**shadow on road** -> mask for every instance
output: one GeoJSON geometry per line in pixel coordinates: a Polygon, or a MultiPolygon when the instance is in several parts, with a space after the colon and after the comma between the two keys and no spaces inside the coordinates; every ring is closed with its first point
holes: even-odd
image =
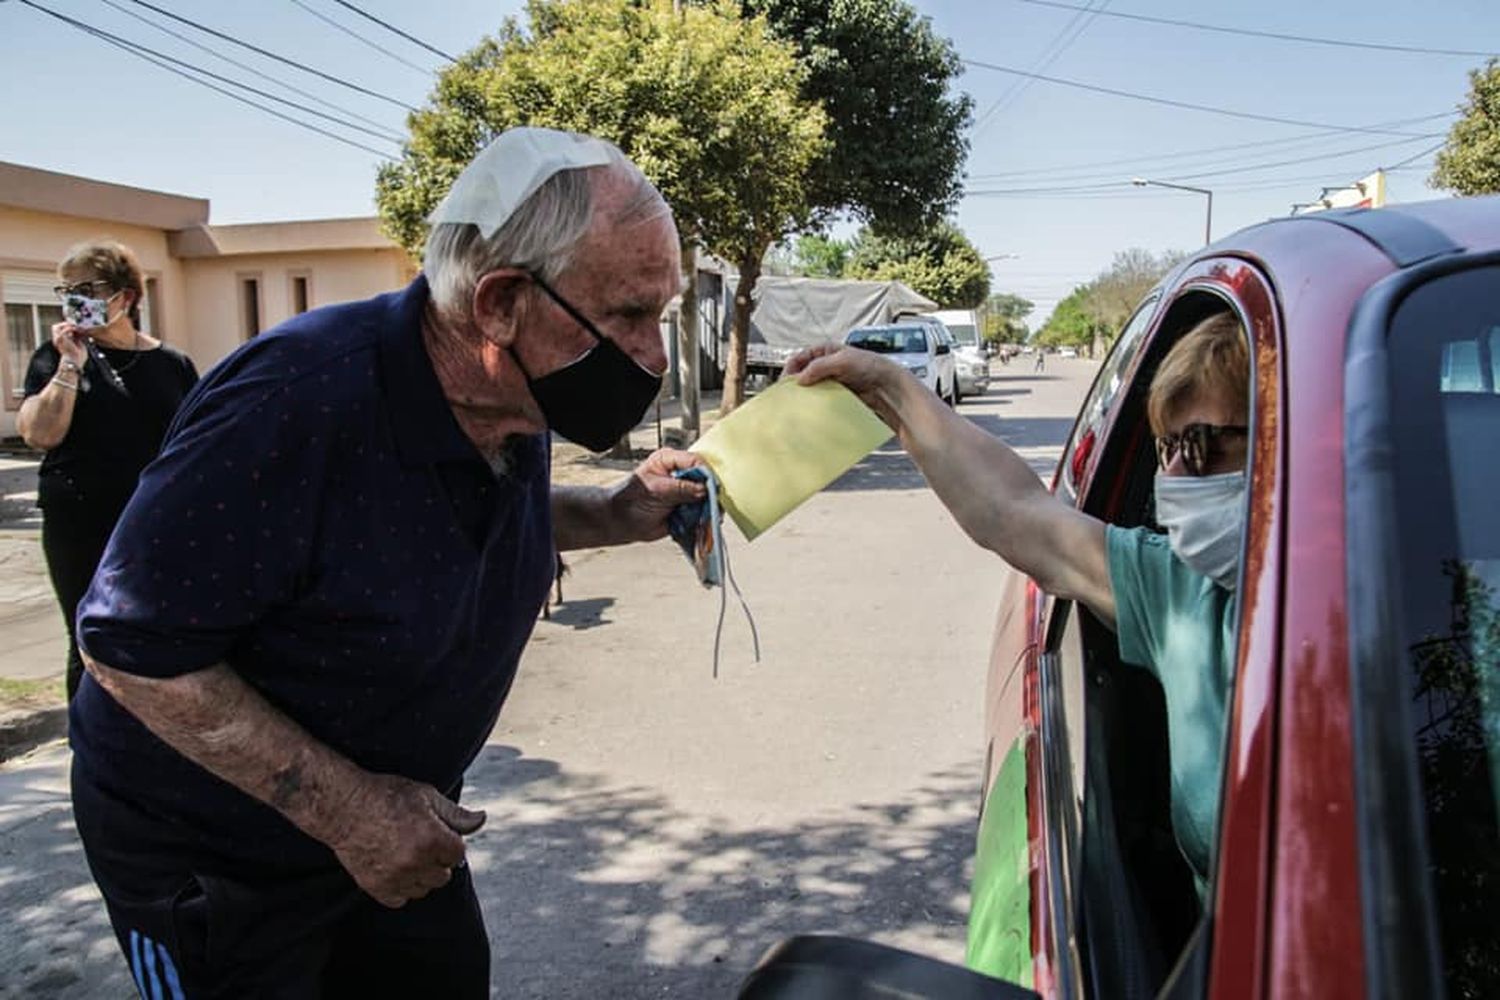
{"type": "Polygon", "coordinates": [[[611,620],[605,617],[605,613],[616,603],[614,598],[604,597],[565,601],[551,608],[549,620],[555,624],[565,626],[577,631],[582,631],[609,624],[611,620]]]}
{"type": "Polygon", "coordinates": [[[732,997],[737,984],[770,944],[795,933],[822,931],[898,940],[900,927],[938,925],[942,937],[961,950],[967,907],[967,862],[973,851],[977,765],[935,775],[907,801],[861,807],[855,814],[739,833],[704,828],[702,820],[681,814],[654,789],[605,787],[599,779],[562,770],[552,761],[523,757],[513,746],[489,745],[471,770],[471,785],[499,790],[495,798],[473,800],[491,813],[486,829],[471,840],[470,857],[495,949],[495,981],[503,996],[565,998],[732,997]]]}
{"type": "MultiPolygon", "coordinates": [[[[493,984],[498,996],[564,1000],[732,997],[739,982],[770,944],[798,932],[835,931],[900,944],[902,931],[914,927],[949,944],[949,959],[961,956],[967,907],[968,861],[973,851],[979,761],[934,774],[904,801],[868,805],[783,826],[729,831],[678,809],[652,788],[611,786],[598,776],[567,771],[554,760],[524,756],[513,746],[490,744],[468,772],[466,803],[488,810],[488,823],[469,843],[469,857],[493,947],[493,984]]],[[[128,973],[89,877],[72,821],[60,755],[48,764],[0,772],[0,940],[7,943],[0,995],[59,999],[132,995],[128,973]]]]}
{"type": "MultiPolygon", "coordinates": [[[[1022,457],[1041,476],[1049,479],[1057,461],[1057,454],[1053,452],[1041,455],[1027,454],[1030,449],[1062,449],[1075,422],[1072,417],[1009,418],[987,413],[971,413],[967,416],[976,426],[1021,451],[1022,457]]],[[[862,460],[826,489],[835,492],[849,492],[883,490],[914,490],[927,488],[925,479],[896,439],[892,439],[862,460]]]]}

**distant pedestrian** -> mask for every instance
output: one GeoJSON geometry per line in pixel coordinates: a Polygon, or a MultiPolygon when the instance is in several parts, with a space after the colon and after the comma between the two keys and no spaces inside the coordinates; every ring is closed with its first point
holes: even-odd
{"type": "Polygon", "coordinates": [[[1045,350],[1038,348],[1036,355],[1036,359],[1033,370],[1039,372],[1044,370],[1046,354],[1045,350]]]}
{"type": "Polygon", "coordinates": [[[52,326],[51,339],[33,353],[24,381],[24,398],[17,416],[18,431],[29,446],[46,452],[39,469],[38,504],[42,512],[42,546],[51,581],[65,619],[69,641],[65,685],[71,701],[84,672],[75,635],[75,615],[112,531],[145,466],[156,455],[172,417],[198,376],[190,359],[139,329],[145,277],[134,253],[119,243],[104,241],[75,246],[59,265],[57,290],[65,318],[52,326]]]}
{"type": "Polygon", "coordinates": [[[549,431],[601,452],[636,425],[657,394],[667,364],[658,319],[681,285],[679,236],[663,197],[615,146],[582,135],[521,127],[501,134],[465,169],[433,216],[421,275],[401,291],[303,314],[248,342],[215,368],[187,401],[159,460],[146,469],[79,612],[80,643],[90,672],[72,706],[74,814],[92,872],[142,994],[157,997],[429,997],[460,1000],[490,996],[490,948],[465,849],[486,816],[458,804],[466,770],[491,732],[556,573],[558,551],[662,538],[675,505],[703,497],[703,487],[671,476],[698,461],[684,452],[657,452],[611,490],[550,485],[549,431]]]}

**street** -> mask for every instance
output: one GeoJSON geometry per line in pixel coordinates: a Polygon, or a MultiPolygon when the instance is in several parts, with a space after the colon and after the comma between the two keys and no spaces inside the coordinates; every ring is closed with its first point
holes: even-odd
{"type": "MultiPolygon", "coordinates": [[[[711,675],[719,593],[701,589],[681,552],[670,543],[571,554],[562,605],[538,625],[502,718],[469,774],[465,803],[489,814],[468,850],[493,945],[494,996],[550,998],[727,997],[767,946],[790,934],[818,931],[868,937],[958,962],[962,957],[982,753],[983,695],[991,629],[1005,566],[967,540],[892,442],[752,545],[726,527],[733,570],[760,632],[761,663],[753,663],[749,627],[731,595],[725,616],[719,676],[711,675]]],[[[67,795],[67,750],[54,742],[0,768],[0,997],[128,997],[133,989],[73,834],[67,795]]],[[[1097,363],[1053,357],[1039,374],[1025,355],[996,372],[987,395],[961,403],[960,412],[1011,442],[1041,472],[1049,475],[1097,363]]]]}

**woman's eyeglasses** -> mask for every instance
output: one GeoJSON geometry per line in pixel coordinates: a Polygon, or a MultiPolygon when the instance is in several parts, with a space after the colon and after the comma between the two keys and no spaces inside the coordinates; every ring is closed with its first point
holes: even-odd
{"type": "Polygon", "coordinates": [[[1179,434],[1159,436],[1155,439],[1159,468],[1166,470],[1180,451],[1184,465],[1192,476],[1203,476],[1211,456],[1220,450],[1219,439],[1227,437],[1245,437],[1248,433],[1248,427],[1236,425],[1216,425],[1200,423],[1186,425],[1179,434]]]}
{"type": "Polygon", "coordinates": [[[97,279],[73,284],[62,284],[54,286],[53,290],[60,300],[69,295],[104,298],[112,294],[116,291],[107,281],[97,279]]]}

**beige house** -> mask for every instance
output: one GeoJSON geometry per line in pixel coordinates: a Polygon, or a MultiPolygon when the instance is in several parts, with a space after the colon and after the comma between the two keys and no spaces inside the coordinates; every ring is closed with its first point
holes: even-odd
{"type": "Polygon", "coordinates": [[[375,218],[363,218],[210,226],[207,200],[140,189],[0,162],[0,301],[5,313],[5,345],[0,357],[0,438],[13,436],[28,360],[62,315],[52,287],[57,283],[55,264],[73,244],[101,237],[115,238],[135,250],[148,277],[142,320],[147,331],[186,352],[203,371],[254,335],[308,308],[366,297],[403,286],[415,275],[415,266],[403,250],[381,235],[375,218]]]}

